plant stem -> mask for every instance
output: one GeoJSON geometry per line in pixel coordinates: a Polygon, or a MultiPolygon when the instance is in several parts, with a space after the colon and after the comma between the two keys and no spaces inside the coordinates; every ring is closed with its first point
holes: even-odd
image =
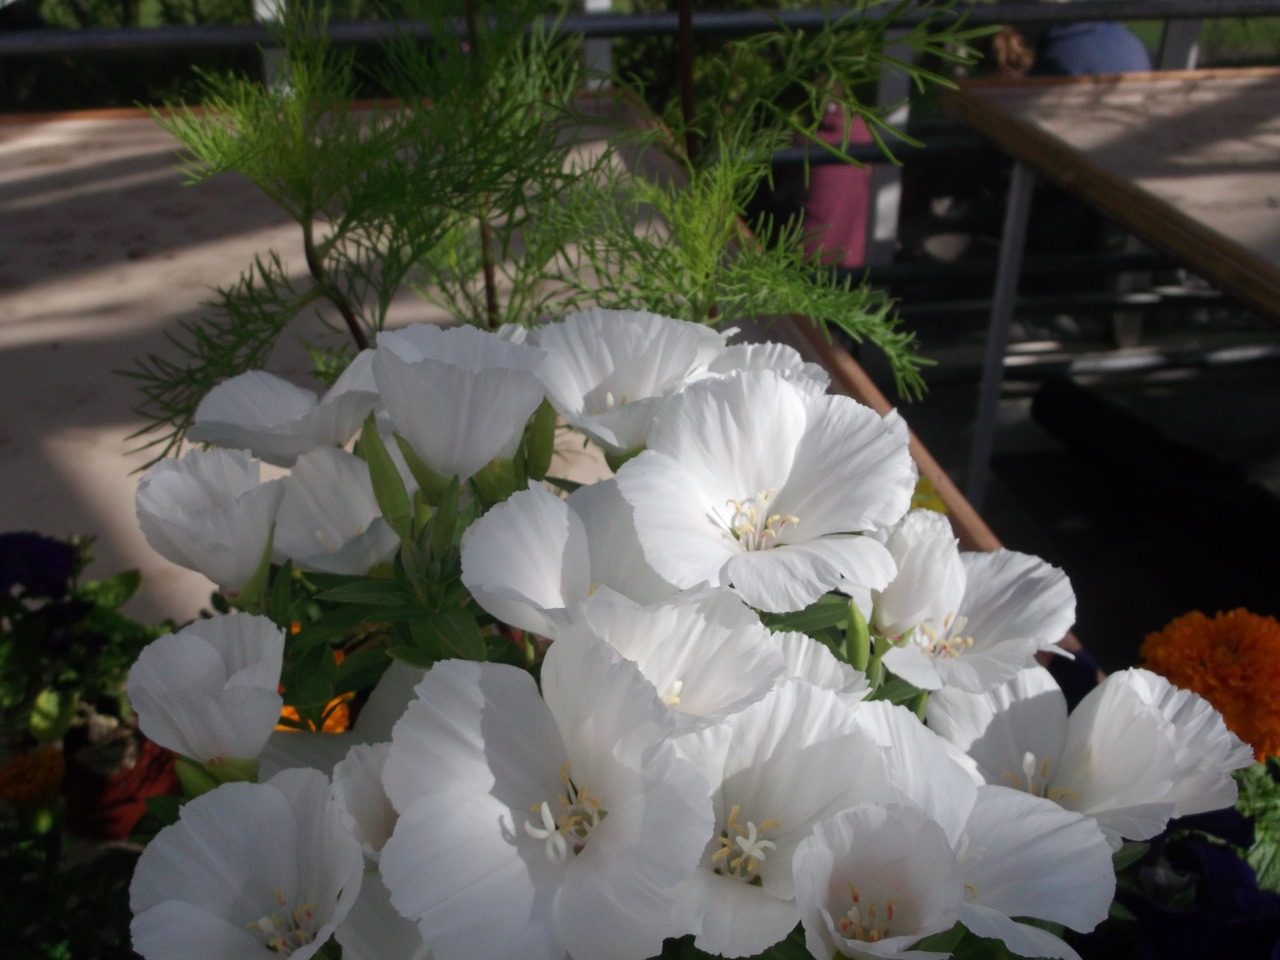
{"type": "MultiPolygon", "coordinates": [[[[481,211],[477,214],[485,298],[487,329],[494,330],[498,325],[499,307],[496,284],[496,270],[492,250],[492,227],[484,211],[487,198],[481,197],[481,211]]],[[[476,0],[465,0],[464,12],[468,49],[472,71],[472,78],[478,94],[484,99],[483,94],[476,5],[476,0]]]]}
{"type": "Polygon", "coordinates": [[[315,244],[312,226],[308,217],[303,227],[304,237],[304,252],[309,272],[320,288],[324,296],[338,309],[359,351],[369,348],[369,342],[349,301],[331,282],[315,244]]]}

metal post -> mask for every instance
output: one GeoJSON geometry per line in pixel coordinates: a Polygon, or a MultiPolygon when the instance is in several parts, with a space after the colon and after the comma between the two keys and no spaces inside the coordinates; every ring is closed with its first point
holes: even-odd
{"type": "Polygon", "coordinates": [[[1196,69],[1203,23],[1199,20],[1172,20],[1165,23],[1156,62],[1157,70],[1167,70],[1196,69]]]}
{"type": "MultiPolygon", "coordinates": [[[[586,39],[584,46],[585,65],[588,78],[587,82],[590,89],[598,89],[608,85],[608,79],[612,72],[612,40],[607,38],[586,39]]],[[[585,14],[595,15],[606,14],[611,11],[612,0],[584,0],[583,9],[585,14]]]]}
{"type": "MultiPolygon", "coordinates": [[[[902,172],[899,166],[878,162],[872,166],[870,193],[872,205],[868,218],[868,231],[864,258],[867,265],[883,265],[893,261],[896,248],[901,197],[902,172]]],[[[887,117],[888,122],[897,129],[905,129],[909,116],[910,78],[898,71],[889,71],[881,76],[877,91],[877,106],[893,108],[887,117]]],[[[896,59],[907,61],[913,56],[913,50],[904,44],[894,44],[886,47],[885,54],[896,59]]],[[[889,37],[896,38],[904,35],[906,31],[893,31],[889,37]]]]}
{"type": "Polygon", "coordinates": [[[966,481],[966,497],[975,510],[981,511],[993,451],[1003,376],[1004,361],[1022,264],[1034,179],[1034,174],[1022,163],[1015,161],[1006,208],[983,368],[966,481]]]}

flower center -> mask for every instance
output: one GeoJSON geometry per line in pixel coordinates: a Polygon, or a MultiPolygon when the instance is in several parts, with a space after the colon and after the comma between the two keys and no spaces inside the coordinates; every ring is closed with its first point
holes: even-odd
{"type": "Polygon", "coordinates": [[[545,841],[545,855],[554,863],[563,863],[570,851],[576,854],[583,849],[591,832],[607,815],[600,803],[584,791],[579,790],[568,776],[569,765],[566,761],[561,770],[561,779],[565,789],[556,798],[558,816],[547,801],[533,804],[530,808],[535,817],[525,821],[524,830],[529,837],[545,841]]]}
{"type": "Polygon", "coordinates": [[[745,500],[729,499],[726,504],[734,510],[728,522],[729,532],[737,539],[744,549],[749,551],[760,550],[773,546],[788,524],[794,526],[799,524],[799,518],[793,515],[769,514],[769,506],[777,491],[771,488],[745,500]]]}
{"type": "Polygon", "coordinates": [[[1046,756],[1037,765],[1037,757],[1029,751],[1022,757],[1021,775],[1010,770],[1001,771],[1001,779],[1009,781],[1014,788],[1037,796],[1046,798],[1069,810],[1078,810],[1080,805],[1080,797],[1075,791],[1061,788],[1050,788],[1049,783],[1051,778],[1052,758],[1046,756]]]}
{"type": "Polygon", "coordinates": [[[277,910],[247,925],[271,951],[287,956],[314,939],[318,923],[313,912],[314,904],[307,902],[290,911],[288,902],[278,887],[274,894],[277,910]]]}
{"type": "Polygon", "coordinates": [[[849,882],[848,887],[851,903],[850,907],[837,923],[840,932],[847,939],[875,943],[890,935],[890,925],[894,918],[894,898],[889,898],[881,902],[873,897],[864,898],[853,884],[849,882]]]}
{"type": "Polygon", "coordinates": [[[711,858],[716,874],[735,877],[758,887],[763,881],[759,874],[759,867],[767,858],[767,854],[776,848],[776,843],[762,838],[764,831],[781,829],[778,820],[768,820],[758,825],[749,821],[744,826],[738,822],[740,807],[734,804],[724,830],[718,840],[720,848],[711,858]]]}
{"type": "Polygon", "coordinates": [[[940,635],[928,622],[921,622],[917,627],[916,642],[925,653],[944,659],[955,658],[974,645],[974,637],[961,634],[968,622],[966,617],[957,617],[954,612],[949,612],[943,622],[943,628],[940,635]]]}
{"type": "Polygon", "coordinates": [[[681,694],[683,687],[683,681],[678,679],[672,681],[668,686],[662,697],[663,701],[666,705],[674,707],[679,705],[681,701],[681,694]]]}
{"type": "Polygon", "coordinates": [[[588,410],[588,414],[593,416],[608,412],[613,410],[628,403],[629,401],[625,394],[615,398],[613,391],[606,391],[602,400],[603,406],[599,407],[593,407],[588,410]]]}

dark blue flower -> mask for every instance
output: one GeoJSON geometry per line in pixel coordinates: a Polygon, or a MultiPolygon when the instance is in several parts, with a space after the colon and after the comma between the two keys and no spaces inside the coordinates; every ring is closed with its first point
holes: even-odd
{"type": "Polygon", "coordinates": [[[12,532],[0,534],[0,593],[10,594],[16,591],[20,596],[58,600],[66,596],[80,560],[80,550],[74,545],[32,532],[12,532]]]}

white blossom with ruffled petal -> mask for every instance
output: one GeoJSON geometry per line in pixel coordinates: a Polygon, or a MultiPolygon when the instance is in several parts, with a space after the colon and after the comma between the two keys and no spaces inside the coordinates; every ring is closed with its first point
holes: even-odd
{"type": "MultiPolygon", "coordinates": [[[[711,783],[716,826],[695,873],[676,888],[676,925],[693,933],[699,949],[727,957],[754,956],[785,937],[801,918],[796,902],[792,861],[797,847],[818,823],[855,804],[896,802],[903,798],[898,781],[915,756],[895,751],[889,731],[899,724],[889,703],[865,703],[852,708],[832,692],[795,680],[783,682],[765,698],[726,719],[722,724],[680,737],[679,750],[695,762],[711,783]]],[[[909,713],[904,720],[917,728],[903,737],[932,737],[909,713]]],[[[962,771],[956,783],[973,786],[962,771]]]]}
{"type": "Polygon", "coordinates": [[[397,432],[415,452],[437,475],[467,480],[495,458],[512,459],[522,438],[525,425],[543,399],[544,389],[536,374],[545,357],[542,352],[470,326],[444,328],[426,323],[380,334],[372,366],[378,389],[397,432]]]}
{"type": "Polygon", "coordinates": [[[675,933],[669,921],[673,886],[692,871],[712,826],[706,781],[667,742],[674,719],[636,667],[599,641],[576,645],[571,654],[553,644],[542,667],[542,697],[529,673],[506,665],[449,660],[435,665],[418,688],[418,697],[395,728],[382,780],[399,817],[394,832],[382,850],[380,868],[397,910],[416,921],[436,960],[494,960],[516,956],[536,960],[607,958],[638,960],[660,953],[663,939],[675,933]]]}
{"type": "Polygon", "coordinates": [[[923,510],[911,512],[886,540],[900,570],[895,578],[874,600],[872,624],[891,645],[882,659],[885,667],[922,690],[936,690],[946,685],[976,693],[1005,681],[1034,661],[1037,650],[1062,651],[1056,644],[1065,636],[1075,619],[1075,597],[1066,574],[1039,558],[1004,549],[988,552],[961,552],[945,517],[923,510]]]}
{"type": "Polygon", "coordinates": [[[675,714],[680,729],[712,724],[764,697],[783,675],[785,662],[778,644],[754,611],[728,590],[693,590],[654,604],[641,605],[604,586],[569,610],[573,625],[561,633],[556,643],[571,642],[584,632],[604,639],[623,656],[635,663],[675,714]]]}
{"type": "Polygon", "coordinates": [[[621,467],[616,479],[623,496],[634,508],[636,529],[647,560],[661,576],[684,588],[704,583],[731,587],[753,606],[770,612],[800,610],[845,579],[874,588],[884,587],[894,573],[892,558],[882,544],[863,533],[895,523],[907,509],[916,478],[908,451],[906,435],[896,418],[884,418],[848,397],[815,395],[775,372],[761,371],[699,381],[671,399],[654,420],[647,449],[621,467]]]}
{"type": "Polygon", "coordinates": [[[177,633],[167,634],[145,646],[130,671],[126,689],[143,733],[158,744],[201,763],[221,759],[254,759],[261,753],[280,716],[283,702],[278,690],[283,660],[284,631],[266,617],[236,612],[211,619],[199,619],[177,633]]]}
{"type": "Polygon", "coordinates": [[[804,925],[806,946],[816,960],[831,960],[836,956],[867,960],[908,956],[914,960],[945,960],[949,953],[910,949],[922,938],[949,930],[958,918],[965,891],[959,865],[944,830],[918,808],[901,804],[875,805],[864,804],[850,808],[821,823],[796,849],[793,865],[798,908],[804,925]]]}
{"type": "Polygon", "coordinates": [[[130,888],[132,946],[147,960],[246,960],[286,956],[303,960],[317,953],[345,917],[360,891],[364,868],[359,846],[343,827],[329,801],[329,780],[317,771],[290,770],[263,784],[228,783],[183,805],[178,823],[163,829],[141,854],[130,888]]]}
{"type": "Polygon", "coordinates": [[[252,577],[264,558],[284,491],[282,480],[260,481],[260,463],[243,451],[192,450],[178,460],[160,460],[140,480],[135,497],[138,522],[150,546],[169,561],[204,574],[226,592],[238,592],[252,577]]]}
{"type": "Polygon", "coordinates": [[[349,376],[344,373],[321,401],[315,393],[265,371],[251,370],[224,381],[208,392],[197,407],[186,439],[229,449],[245,449],[264,462],[290,468],[299,456],[322,446],[340,446],[347,443],[379,401],[378,394],[357,382],[370,360],[358,358],[349,368],[355,371],[349,376]]]}
{"type": "Polygon", "coordinates": [[[645,560],[634,530],[630,506],[621,497],[613,480],[606,480],[578,488],[566,500],[555,496],[536,482],[486,512],[466,530],[461,547],[463,582],[483,608],[506,623],[548,637],[556,637],[568,622],[567,608],[587,598],[600,585],[608,586],[641,603],[655,602],[675,594],[678,589],[658,576],[645,560]]]}
{"type": "Polygon", "coordinates": [[[537,343],[548,355],[542,374],[550,400],[564,419],[611,454],[622,455],[644,448],[652,418],[666,398],[680,390],[725,348],[724,336],[709,327],[648,312],[596,309],[576,313],[538,330],[537,343]]]}
{"type": "Polygon", "coordinates": [[[273,547],[278,560],[290,559],[297,567],[338,574],[362,575],[391,558],[400,546],[399,538],[382,516],[374,493],[367,462],[358,457],[332,447],[320,447],[300,457],[291,475],[285,479],[285,491],[278,515],[273,547]]]}
{"type": "Polygon", "coordinates": [[[931,695],[927,710],[930,726],[973,758],[988,783],[1000,784],[1043,797],[1096,819],[1114,848],[1124,839],[1145,840],[1162,831],[1169,819],[1233,805],[1237,788],[1230,772],[1253,763],[1251,750],[1225,728],[1220,716],[1200,696],[1179,689],[1147,670],[1128,670],[1113,674],[1089,694],[1069,716],[1064,696],[1046,669],[1036,666],[1021,671],[1013,680],[978,695],[947,689],[931,695]]]}

